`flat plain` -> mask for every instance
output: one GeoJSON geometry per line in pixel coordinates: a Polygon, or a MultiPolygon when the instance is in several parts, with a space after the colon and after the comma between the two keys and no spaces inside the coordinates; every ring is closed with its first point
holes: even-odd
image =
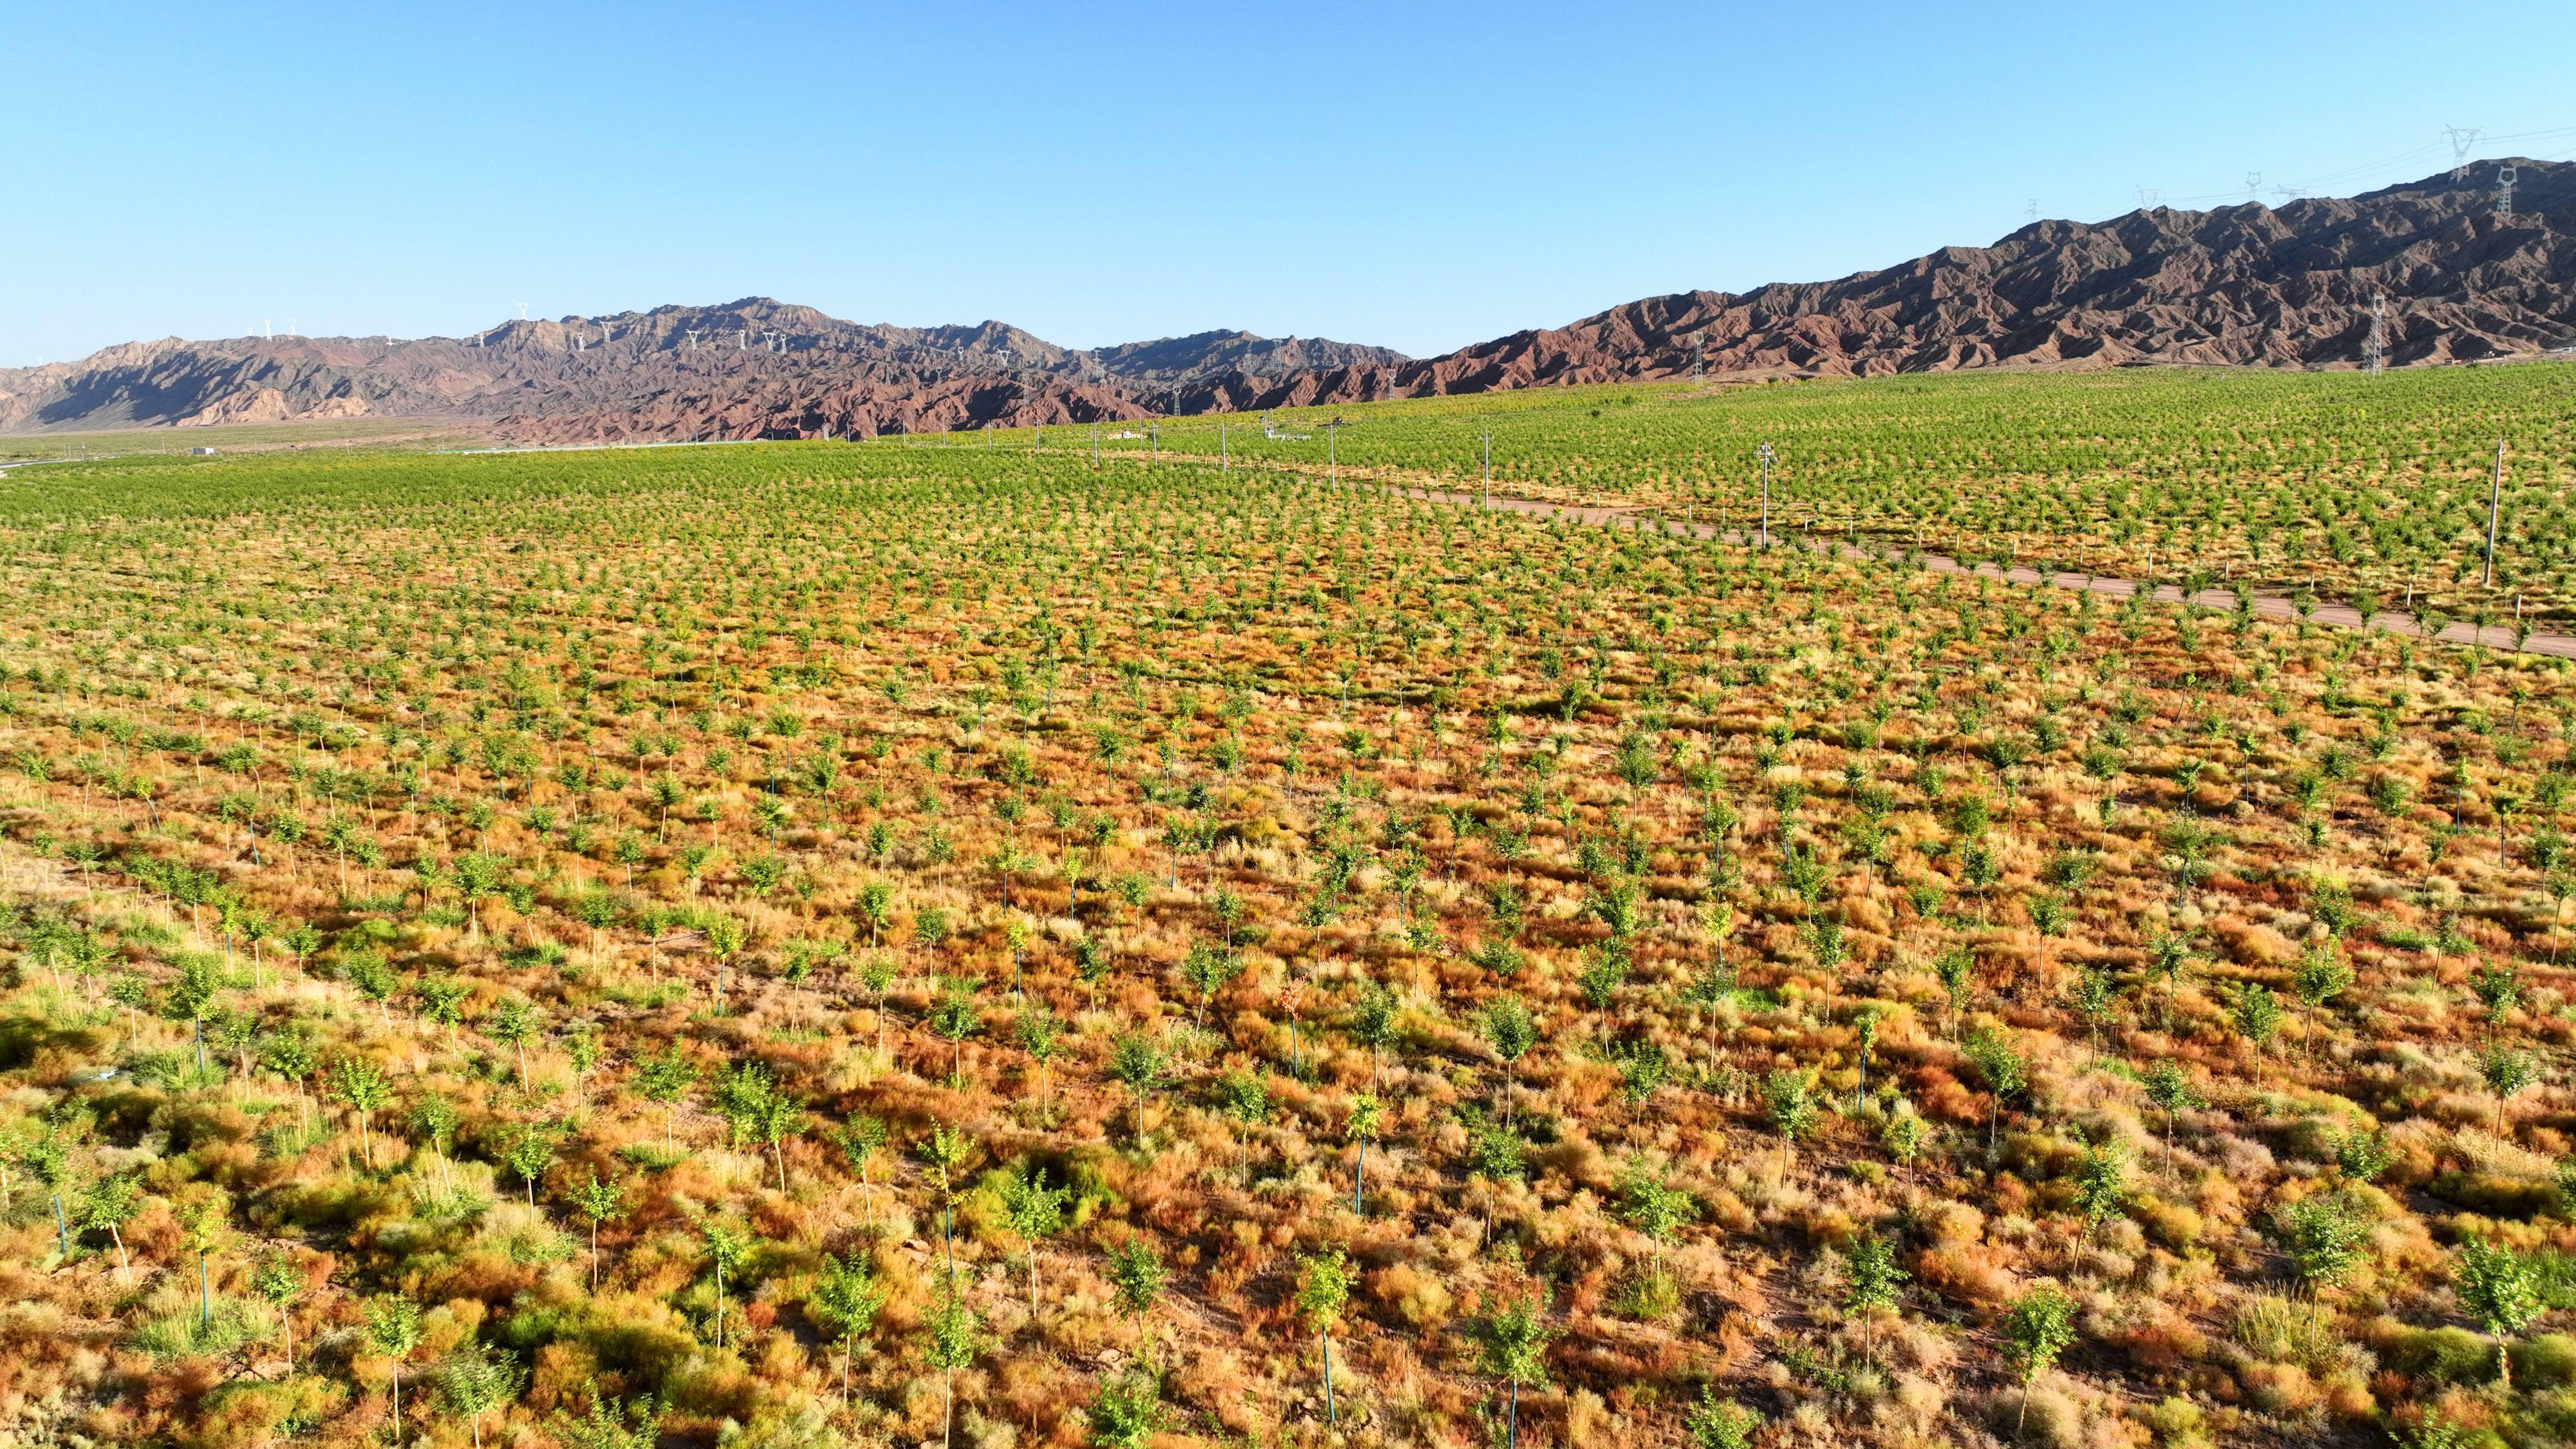
{"type": "Polygon", "coordinates": [[[2564,364],[2382,375],[2155,371],[1544,391],[1183,422],[823,443],[456,456],[368,448],[42,465],[0,483],[0,803],[15,967],[0,1003],[1,1411],[29,1442],[699,1444],[1869,1444],[2546,1443],[2576,1424],[2576,1210],[2569,1201],[2567,748],[2576,717],[2564,660],[2265,615],[2255,591],[2445,619],[2563,618],[2570,541],[2564,364]],[[2246,591],[2246,607],[2211,611],[1929,570],[1912,551],[2246,591]],[[1495,495],[1616,509],[1601,523],[1416,496],[1482,497],[1489,433],[1495,495]],[[1797,547],[1751,548],[1769,442],[1771,530],[1797,547]]]}

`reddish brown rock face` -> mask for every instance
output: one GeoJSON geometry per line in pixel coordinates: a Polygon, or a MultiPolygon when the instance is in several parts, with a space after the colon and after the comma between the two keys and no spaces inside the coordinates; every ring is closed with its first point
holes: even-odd
{"type": "Polygon", "coordinates": [[[1078,353],[1000,323],[923,329],[860,325],[766,299],[592,319],[512,321],[476,339],[283,339],[123,344],[80,362],[0,371],[0,431],[367,415],[470,420],[506,438],[538,443],[919,433],[1299,406],[1547,385],[1718,375],[1851,376],[2003,365],[2074,367],[2167,363],[2306,367],[2359,365],[2366,353],[2371,298],[2387,297],[2385,356],[2390,366],[2492,358],[2576,345],[2576,165],[2520,161],[2514,216],[2497,213],[2493,162],[2354,198],[2131,213],[2099,224],[2037,221],[1989,247],[1952,247],[1888,269],[1737,294],[1695,291],[1631,302],[1563,327],[1521,332],[1427,360],[1345,343],[1218,332],[1078,353]]]}
{"type": "Polygon", "coordinates": [[[926,329],[855,325],[803,307],[753,299],[713,308],[672,307],[599,319],[513,321],[475,338],[413,340],[285,337],[123,344],[76,363],[0,371],[0,431],[370,416],[452,419],[522,443],[874,435],[1135,420],[1186,408],[1205,377],[1306,376],[1320,368],[1367,366],[1381,373],[1401,355],[1355,344],[1218,332],[1079,353],[998,323],[926,329]]]}
{"type": "MultiPolygon", "coordinates": [[[[1631,302],[1561,328],[1524,332],[1400,368],[1396,384],[1403,396],[1687,376],[1697,358],[1710,373],[1854,376],[2007,364],[2073,366],[2155,362],[2300,367],[2356,365],[2365,357],[2371,297],[2386,294],[2388,365],[2499,357],[2576,344],[2576,166],[2520,161],[2515,217],[2496,214],[2492,162],[2351,199],[2301,199],[2275,209],[2253,203],[2204,212],[2153,208],[2094,225],[2044,220],[1985,248],[1951,247],[1898,266],[1821,283],[1776,284],[1743,294],[1692,292],[1631,302]]],[[[1330,377],[1308,377],[1246,402],[1337,401],[1365,395],[1330,377]]]]}

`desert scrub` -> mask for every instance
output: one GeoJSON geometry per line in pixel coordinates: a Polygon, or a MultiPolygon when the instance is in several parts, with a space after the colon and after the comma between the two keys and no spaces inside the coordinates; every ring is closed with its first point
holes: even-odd
{"type": "MultiPolygon", "coordinates": [[[[2561,1072],[2570,681],[2549,662],[1809,552],[1468,506],[1298,476],[1299,442],[1266,438],[1229,473],[1185,461],[823,446],[460,458],[373,454],[83,466],[0,501],[1,802],[0,1209],[25,1293],[0,1326],[23,1373],[119,1442],[355,1434],[391,1418],[452,1441],[765,1432],[1025,1444],[1061,1434],[1404,1432],[1721,1440],[1738,1429],[1859,1443],[2100,1429],[2107,1403],[2148,1404],[2165,1442],[2217,1441],[2247,1422],[2356,1422],[2473,1387],[2534,1424],[2565,1390],[2561,1072]],[[2501,1332],[2458,1312],[2465,1242],[2511,1244],[2532,1291],[2482,1296],[2501,1332]]],[[[2487,394],[2539,456],[2556,435],[2513,369],[2397,380],[2399,422],[2314,411],[2339,383],[2230,379],[2200,396],[2236,433],[2179,414],[2172,380],[1938,380],[1931,393],[1808,393],[1878,455],[1781,483],[1859,537],[2077,551],[2109,569],[2159,549],[2274,568],[2320,539],[2308,495],[2248,457],[2309,457],[2356,521],[2328,582],[2445,558],[2395,513],[2457,503],[2431,452],[2487,394]],[[1931,432],[1869,414],[1868,397],[1930,398],[1931,432]],[[2256,509],[2204,515],[2197,500],[2230,468],[2256,509]],[[2106,469],[2044,484],[2021,464],[2078,458],[2106,469]]],[[[1701,445],[1785,413],[1651,392],[1579,424],[1670,477],[1554,461],[1549,488],[1669,488],[1701,445]]],[[[1432,476],[1479,407],[1540,438],[1562,397],[1436,401],[1348,446],[1432,476]]]]}

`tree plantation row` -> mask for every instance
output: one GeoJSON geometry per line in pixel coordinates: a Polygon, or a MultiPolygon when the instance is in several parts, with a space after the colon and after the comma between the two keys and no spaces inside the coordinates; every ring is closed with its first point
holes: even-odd
{"type": "Polygon", "coordinates": [[[1067,462],[1175,456],[1325,474],[1335,468],[1475,488],[1487,477],[1511,495],[1636,507],[1748,529],[1762,511],[1760,446],[1772,444],[1771,527],[1887,548],[1923,547],[1961,558],[2219,587],[2229,585],[2490,625],[2566,614],[2576,547],[2576,443],[2565,402],[2576,363],[2542,362],[2503,367],[2414,369],[2379,375],[2188,368],[2021,374],[1968,373],[1849,381],[1635,385],[1559,388],[1134,424],[879,440],[873,447],[1031,449],[1067,462]],[[2506,444],[2495,582],[2484,571],[2497,442],[2506,444]]]}
{"type": "MultiPolygon", "coordinates": [[[[870,444],[461,457],[358,453],[75,465],[0,494],[0,922],[15,959],[0,997],[0,1423],[30,1442],[212,1444],[1473,1446],[2548,1442],[2576,1425],[2576,1179],[2568,1163],[2570,680],[2556,661],[1429,501],[1326,470],[1063,453],[870,444]]],[[[1637,389],[1638,447],[1665,448],[1687,408],[1805,407],[1825,386],[1681,403],[1637,389]]]]}

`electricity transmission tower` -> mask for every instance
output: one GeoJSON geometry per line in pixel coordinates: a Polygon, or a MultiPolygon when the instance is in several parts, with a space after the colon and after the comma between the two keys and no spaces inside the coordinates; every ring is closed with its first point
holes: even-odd
{"type": "Polygon", "coordinates": [[[2365,347],[2365,370],[2369,375],[2378,376],[2384,371],[2385,339],[2385,293],[2374,293],[2371,309],[2371,321],[2365,347]]]}
{"type": "Polygon", "coordinates": [[[2500,166],[2497,174],[2498,188],[2498,213],[2500,218],[2506,221],[2512,220],[2514,215],[2514,192],[2518,169],[2509,162],[2500,166]]]}
{"type": "Polygon", "coordinates": [[[2478,138],[2483,134],[2482,128],[2451,126],[2445,126],[2444,132],[2454,152],[2455,165],[2451,174],[2454,181],[2465,179],[2467,172],[2466,156],[2478,138]]]}

